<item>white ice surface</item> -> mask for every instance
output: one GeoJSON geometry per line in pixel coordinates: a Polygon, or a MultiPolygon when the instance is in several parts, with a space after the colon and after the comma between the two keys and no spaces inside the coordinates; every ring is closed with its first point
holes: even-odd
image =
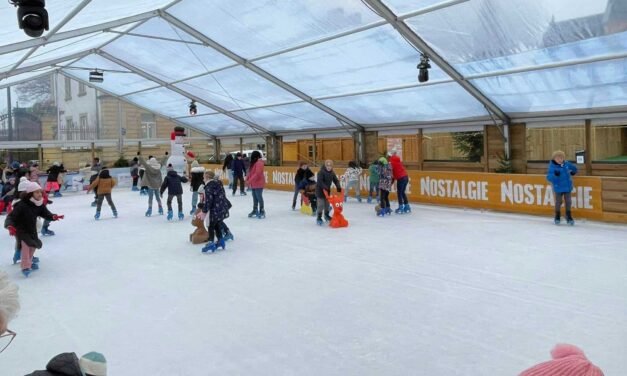
{"type": "Polygon", "coordinates": [[[0,268],[10,273],[20,287],[22,310],[9,327],[19,334],[10,348],[0,355],[0,375],[17,376],[42,368],[57,353],[98,351],[106,354],[110,376],[143,375],[371,375],[498,376],[515,375],[535,363],[548,360],[550,348],[560,341],[578,345],[610,376],[624,375],[627,368],[627,226],[579,221],[576,227],[554,226],[548,218],[413,205],[412,215],[377,218],[371,205],[349,202],[345,211],[351,227],[342,230],[316,226],[312,218],[290,210],[291,193],[265,191],[267,219],[254,221],[245,217],[252,207],[252,196],[231,198],[234,206],[227,222],[236,237],[224,251],[206,255],[188,242],[190,195],[184,197],[185,222],[168,223],[163,216],[144,217],[147,199],[133,192],[116,190],[113,197],[121,217],[113,220],[105,202],[102,221],[94,221],[90,195],[66,195],[51,206],[53,212],[66,214],[66,220],[51,225],[57,236],[44,239],[44,247],[39,253],[42,268],[25,280],[10,261],[14,241],[2,230],[0,268]]]}

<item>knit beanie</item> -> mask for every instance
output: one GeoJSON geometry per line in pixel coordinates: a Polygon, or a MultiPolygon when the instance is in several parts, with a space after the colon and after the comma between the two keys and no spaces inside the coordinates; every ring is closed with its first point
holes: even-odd
{"type": "Polygon", "coordinates": [[[24,176],[20,178],[20,182],[19,182],[17,191],[20,192],[24,192],[26,189],[26,187],[29,182],[29,180],[24,176]]]}
{"type": "Polygon", "coordinates": [[[573,345],[565,344],[558,344],[551,352],[552,360],[539,364],[521,373],[520,376],[604,376],[603,372],[596,366],[591,363],[586,357],[582,350],[573,345]]]}
{"type": "Polygon", "coordinates": [[[25,190],[23,190],[27,193],[31,193],[35,191],[42,190],[41,186],[38,183],[34,182],[28,182],[26,185],[25,190]]]}
{"type": "Polygon", "coordinates": [[[87,376],[106,376],[107,374],[106,360],[102,353],[95,352],[91,352],[82,356],[79,361],[80,367],[83,373],[87,376]]]}
{"type": "Polygon", "coordinates": [[[175,170],[174,169],[171,163],[167,165],[166,169],[169,171],[175,170]]]}
{"type": "Polygon", "coordinates": [[[380,163],[384,165],[387,165],[388,163],[387,159],[385,157],[381,157],[379,160],[380,163]]]}

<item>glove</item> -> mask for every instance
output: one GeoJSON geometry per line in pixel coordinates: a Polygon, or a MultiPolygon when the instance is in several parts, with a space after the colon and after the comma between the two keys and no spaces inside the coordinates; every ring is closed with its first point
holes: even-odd
{"type": "Polygon", "coordinates": [[[199,213],[198,213],[196,217],[197,217],[197,219],[204,221],[206,217],[207,213],[201,212],[199,213]]]}
{"type": "Polygon", "coordinates": [[[64,219],[64,215],[58,215],[55,214],[52,216],[53,220],[53,221],[57,221],[63,219],[64,219]]]}
{"type": "Polygon", "coordinates": [[[576,174],[576,172],[571,170],[570,173],[571,176],[576,174]]]}
{"type": "Polygon", "coordinates": [[[339,187],[337,190],[337,193],[341,193],[342,191],[341,187],[340,189],[339,187]]]}
{"type": "Polygon", "coordinates": [[[9,232],[10,236],[16,236],[17,232],[16,228],[12,226],[8,226],[7,228],[9,232]]]}
{"type": "Polygon", "coordinates": [[[560,174],[560,171],[555,171],[554,174],[556,176],[560,176],[561,172],[560,174]]]}

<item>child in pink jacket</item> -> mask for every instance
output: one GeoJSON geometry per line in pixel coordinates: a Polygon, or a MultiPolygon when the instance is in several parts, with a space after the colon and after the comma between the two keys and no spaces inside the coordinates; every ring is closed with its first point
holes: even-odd
{"type": "Polygon", "coordinates": [[[253,211],[248,216],[250,219],[255,217],[261,219],[265,218],[265,214],[263,196],[263,189],[265,185],[264,164],[263,160],[261,160],[261,153],[258,151],[252,151],[250,162],[250,167],[247,178],[248,187],[252,189],[253,203],[253,211]]]}

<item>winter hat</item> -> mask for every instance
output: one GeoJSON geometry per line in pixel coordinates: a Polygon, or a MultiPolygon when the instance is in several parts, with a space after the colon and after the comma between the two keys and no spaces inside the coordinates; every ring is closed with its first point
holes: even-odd
{"type": "Polygon", "coordinates": [[[518,376],[604,376],[603,372],[596,366],[591,363],[586,357],[582,350],[573,345],[565,344],[558,344],[551,352],[552,360],[539,364],[523,372],[518,376]]]}
{"type": "Polygon", "coordinates": [[[389,164],[388,163],[387,159],[384,157],[382,157],[378,160],[381,164],[385,165],[389,164]]]}
{"type": "Polygon", "coordinates": [[[11,169],[15,170],[20,168],[20,163],[17,161],[13,161],[10,166],[11,166],[11,169]]]}
{"type": "Polygon", "coordinates": [[[174,169],[171,163],[168,164],[166,169],[169,171],[175,170],[174,169]]]}
{"type": "Polygon", "coordinates": [[[26,187],[29,182],[29,180],[24,176],[20,178],[20,181],[18,185],[18,192],[22,192],[25,191],[26,187]]]}
{"type": "Polygon", "coordinates": [[[185,154],[189,157],[192,158],[196,158],[195,154],[191,151],[189,151],[185,154]]]}
{"type": "Polygon", "coordinates": [[[31,193],[35,191],[42,190],[41,186],[38,183],[34,182],[28,182],[26,185],[25,190],[23,190],[27,193],[31,193]]]}
{"type": "Polygon", "coordinates": [[[198,161],[194,160],[191,164],[192,168],[195,167],[199,167],[199,165],[198,161]]]}
{"type": "Polygon", "coordinates": [[[56,161],[52,164],[55,166],[60,166],[60,162],[56,161]]]}
{"type": "Polygon", "coordinates": [[[103,354],[96,352],[91,352],[82,356],[79,361],[80,367],[83,373],[88,376],[106,376],[107,374],[106,360],[103,354]]]}

